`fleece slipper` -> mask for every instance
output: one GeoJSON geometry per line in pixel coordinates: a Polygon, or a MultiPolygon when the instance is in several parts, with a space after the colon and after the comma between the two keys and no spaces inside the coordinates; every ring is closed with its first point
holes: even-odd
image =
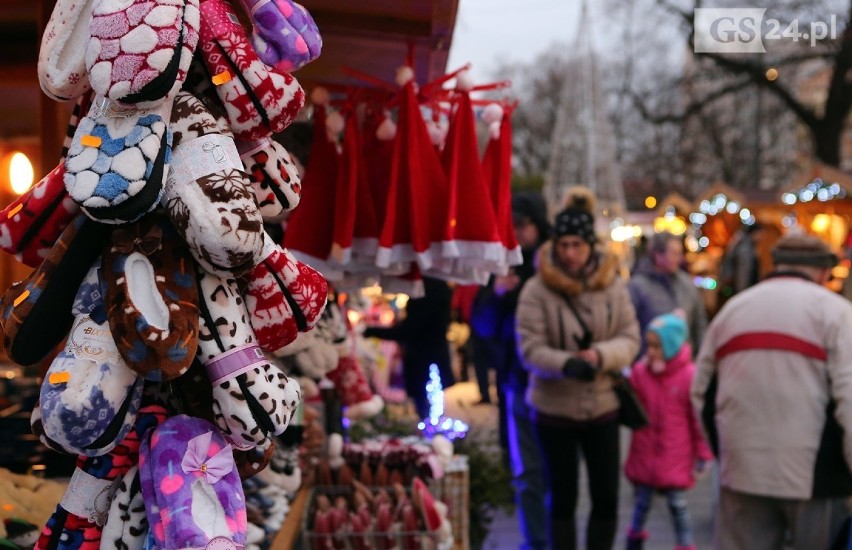
{"type": "Polygon", "coordinates": [[[109,326],[121,356],[131,369],[143,375],[158,368],[166,380],[175,378],[186,372],[195,357],[198,333],[198,298],[193,259],[163,213],[154,213],[132,224],[117,228],[112,235],[112,242],[103,254],[103,270],[109,326]]]}
{"type": "Polygon", "coordinates": [[[100,456],[110,451],[127,436],[135,421],[142,397],[143,379],[125,365],[114,344],[105,315],[102,286],[98,276],[99,263],[94,265],[80,287],[72,311],[76,318],[64,348],[52,362],[43,380],[39,399],[43,431],[46,438],[71,453],[89,456],[100,456]]]}
{"type": "Polygon", "coordinates": [[[301,177],[296,166],[287,150],[278,142],[270,138],[263,138],[256,141],[237,140],[236,144],[250,181],[255,200],[265,223],[273,223],[282,221],[287,213],[298,206],[301,194],[301,177]]]}
{"type": "Polygon", "coordinates": [[[61,163],[40,181],[0,212],[0,250],[14,255],[16,259],[30,267],[36,267],[43,261],[49,250],[62,232],[78,213],[80,209],[67,194],[63,181],[65,170],[64,163],[61,163]]]}
{"type": "Polygon", "coordinates": [[[232,139],[220,133],[215,119],[198,99],[185,91],[177,95],[174,106],[172,123],[179,137],[163,200],[174,226],[196,260],[206,270],[226,277],[246,273],[260,261],[263,244],[263,222],[251,192],[243,176],[241,160],[232,139]]]}
{"type": "Polygon", "coordinates": [[[200,321],[198,356],[205,366],[212,386],[214,420],[230,442],[238,449],[247,449],[257,446],[264,446],[271,435],[279,435],[286,429],[301,399],[298,383],[285,375],[276,367],[269,363],[255,342],[255,337],[247,318],[247,313],[235,279],[223,279],[202,270],[198,273],[200,321]]]}
{"type": "Polygon", "coordinates": [[[42,35],[37,70],[40,85],[45,94],[57,101],[66,101],[77,98],[90,90],[90,85],[84,55],[89,37],[88,26],[92,18],[93,3],[97,0],[58,0],[42,35]]]}
{"type": "Polygon", "coordinates": [[[99,457],[80,457],[65,494],[44,528],[35,548],[39,550],[98,550],[101,546],[102,529],[108,518],[112,498],[122,478],[139,460],[140,434],[152,428],[165,420],[168,411],[159,405],[147,405],[140,409],[134,428],[120,444],[107,454],[99,457]]]}
{"type": "Polygon", "coordinates": [[[184,81],[198,41],[199,15],[198,0],[95,0],[93,16],[89,25],[90,38],[87,43],[85,59],[91,85],[97,94],[112,100],[128,104],[161,100],[184,81]]]}
{"type": "Polygon", "coordinates": [[[321,53],[322,41],[317,25],[304,7],[290,0],[241,0],[243,5],[253,24],[253,31],[251,41],[261,61],[266,64],[282,71],[295,71],[316,59],[321,53]]]}
{"type": "Polygon", "coordinates": [[[106,523],[102,531],[101,544],[104,548],[113,548],[127,550],[142,550],[145,546],[149,527],[141,488],[138,465],[133,465],[123,477],[118,485],[110,506],[106,523]]]}
{"type": "Polygon", "coordinates": [[[324,310],[328,297],[328,286],[324,277],[311,267],[295,259],[287,250],[282,248],[267,237],[264,258],[246,277],[246,304],[249,310],[251,323],[257,337],[257,343],[264,350],[274,352],[294,341],[298,332],[305,332],[314,327],[324,310]]]}
{"type": "Polygon", "coordinates": [[[66,190],[88,216],[102,223],[117,224],[134,221],[155,208],[162,194],[171,153],[171,134],[167,126],[170,117],[172,103],[171,96],[157,105],[149,108],[124,107],[102,96],[97,96],[86,117],[82,119],[75,133],[65,161],[66,172],[64,179],[66,190]]]}
{"type": "Polygon", "coordinates": [[[93,222],[80,214],[62,233],[40,266],[25,279],[12,285],[0,298],[0,327],[3,331],[5,349],[11,360],[21,365],[32,365],[43,359],[66,337],[74,319],[71,309],[81,282],[100,253],[112,227],[93,222]]]}
{"type": "Polygon", "coordinates": [[[210,77],[225,108],[230,126],[235,135],[247,139],[257,139],[282,131],[294,120],[304,103],[304,92],[292,74],[277,71],[262,62],[249,42],[244,30],[229,4],[224,0],[205,0],[200,3],[201,19],[200,38],[201,54],[210,77]]]}
{"type": "Polygon", "coordinates": [[[158,550],[237,549],[245,546],[247,524],[244,493],[234,461],[232,449],[213,424],[204,420],[184,415],[178,415],[168,419],[153,431],[149,439],[143,441],[140,451],[140,475],[146,509],[158,550]]]}

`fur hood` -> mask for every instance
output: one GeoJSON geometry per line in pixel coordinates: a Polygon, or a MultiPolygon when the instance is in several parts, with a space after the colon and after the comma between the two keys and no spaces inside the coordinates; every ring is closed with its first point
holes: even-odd
{"type": "Polygon", "coordinates": [[[570,296],[576,296],[587,290],[602,290],[608,288],[618,275],[618,258],[612,253],[593,251],[597,256],[597,266],[593,272],[581,279],[570,276],[553,261],[553,244],[552,240],[543,244],[539,250],[537,260],[539,268],[539,273],[544,284],[553,291],[570,296]]]}

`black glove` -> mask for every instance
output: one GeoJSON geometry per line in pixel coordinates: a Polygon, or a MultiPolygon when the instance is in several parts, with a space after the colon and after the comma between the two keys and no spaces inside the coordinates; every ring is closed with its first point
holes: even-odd
{"type": "Polygon", "coordinates": [[[564,376],[585,381],[591,381],[595,379],[598,370],[589,362],[579,357],[572,357],[566,361],[562,369],[564,376]]]}

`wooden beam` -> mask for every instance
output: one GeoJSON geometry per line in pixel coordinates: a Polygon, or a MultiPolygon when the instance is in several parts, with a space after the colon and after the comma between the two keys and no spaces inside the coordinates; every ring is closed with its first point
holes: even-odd
{"type": "Polygon", "coordinates": [[[348,36],[367,36],[373,38],[403,39],[408,38],[429,38],[432,34],[432,23],[427,20],[421,20],[405,19],[391,16],[373,15],[340,11],[312,10],[311,14],[324,38],[329,35],[340,34],[348,36]]]}

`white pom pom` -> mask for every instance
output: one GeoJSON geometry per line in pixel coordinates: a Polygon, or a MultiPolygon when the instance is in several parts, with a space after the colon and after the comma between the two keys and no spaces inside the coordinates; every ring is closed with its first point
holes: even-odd
{"type": "Polygon", "coordinates": [[[489,125],[494,122],[500,122],[504,115],[503,107],[497,103],[491,103],[484,108],[482,114],[482,120],[489,125]]]}
{"type": "Polygon", "coordinates": [[[343,130],[345,126],[345,121],[343,117],[340,113],[335,111],[331,113],[327,116],[326,123],[326,128],[329,135],[335,137],[339,135],[343,130]]]}
{"type": "Polygon", "coordinates": [[[407,66],[402,66],[397,69],[395,81],[401,87],[408,83],[410,81],[414,79],[414,72],[412,68],[407,66]]]}
{"type": "Polygon", "coordinates": [[[312,90],[311,95],[311,102],[315,105],[325,105],[329,103],[330,99],[330,94],[328,90],[324,87],[318,86],[312,90]]]}
{"type": "Polygon", "coordinates": [[[378,140],[385,141],[389,141],[394,139],[396,135],[397,130],[397,126],[391,118],[387,117],[382,122],[378,127],[376,131],[376,136],[378,140]]]}
{"type": "Polygon", "coordinates": [[[501,131],[501,121],[496,121],[489,124],[488,129],[490,138],[495,140],[499,139],[501,131]]]}
{"type": "Polygon", "coordinates": [[[474,85],[473,79],[468,70],[462,70],[456,77],[456,89],[461,90],[468,91],[472,89],[474,85]]]}

